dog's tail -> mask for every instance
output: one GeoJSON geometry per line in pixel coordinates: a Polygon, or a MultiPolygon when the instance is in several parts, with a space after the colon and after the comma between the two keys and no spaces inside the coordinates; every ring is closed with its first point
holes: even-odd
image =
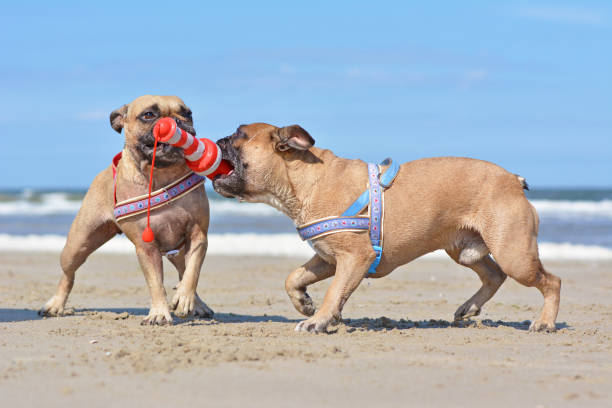
{"type": "Polygon", "coordinates": [[[529,191],[529,186],[525,178],[518,175],[515,175],[520,183],[523,189],[529,191]]]}

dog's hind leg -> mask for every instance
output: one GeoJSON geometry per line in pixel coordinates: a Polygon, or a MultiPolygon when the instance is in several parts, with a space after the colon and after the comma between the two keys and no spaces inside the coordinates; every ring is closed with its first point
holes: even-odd
{"type": "Polygon", "coordinates": [[[179,272],[180,281],[176,288],[176,292],[172,299],[171,306],[176,316],[183,318],[192,315],[207,318],[213,317],[214,313],[197,294],[196,290],[199,278],[200,271],[205,257],[207,248],[207,236],[199,229],[192,234],[192,236],[185,246],[184,255],[181,259],[172,258],[171,261],[175,266],[179,272]]]}
{"type": "Polygon", "coordinates": [[[38,312],[43,316],[61,316],[65,314],[65,305],[74,283],[76,270],[83,264],[89,255],[121,231],[106,212],[100,210],[99,197],[94,193],[88,192],[83,201],[81,208],[71,226],[66,243],[61,254],[60,262],[63,273],[55,294],[38,312]]]}
{"type": "Polygon", "coordinates": [[[313,302],[306,290],[309,285],[325,279],[333,275],[336,269],[335,265],[330,264],[325,261],[318,255],[314,255],[311,259],[299,268],[290,273],[286,279],[285,286],[287,292],[295,308],[301,313],[309,317],[315,313],[315,307],[313,302]]]}
{"type": "Polygon", "coordinates": [[[458,308],[454,315],[454,320],[459,321],[470,317],[479,315],[481,311],[482,306],[494,295],[506,278],[506,275],[492,258],[488,255],[481,259],[471,264],[466,264],[464,258],[462,261],[461,253],[461,249],[446,250],[452,259],[459,264],[468,267],[477,273],[482,283],[482,285],[474,295],[458,308]]]}
{"type": "Polygon", "coordinates": [[[511,211],[501,209],[495,212],[500,218],[495,219],[487,230],[483,231],[483,237],[493,256],[504,272],[518,282],[529,287],[535,287],[543,294],[544,302],[540,317],[531,324],[530,331],[556,331],[555,323],[559,307],[561,282],[560,278],[546,271],[543,267],[539,258],[537,242],[538,219],[534,209],[526,199],[523,204],[513,206],[511,211]]]}
{"type": "Polygon", "coordinates": [[[545,270],[542,265],[540,259],[536,263],[537,276],[536,281],[532,284],[544,295],[544,305],[542,309],[540,317],[530,325],[530,331],[545,331],[549,332],[556,331],[556,320],[558,313],[560,298],[561,279],[545,270]]]}
{"type": "Polygon", "coordinates": [[[500,265],[507,274],[518,282],[529,287],[536,287],[542,294],[544,298],[544,304],[539,318],[530,325],[530,331],[543,331],[552,332],[556,330],[556,318],[558,313],[560,298],[561,279],[555,275],[547,272],[543,267],[539,258],[537,250],[537,245],[534,237],[533,244],[527,245],[532,249],[525,249],[518,251],[516,242],[504,245],[499,249],[496,248],[493,254],[500,265]]]}

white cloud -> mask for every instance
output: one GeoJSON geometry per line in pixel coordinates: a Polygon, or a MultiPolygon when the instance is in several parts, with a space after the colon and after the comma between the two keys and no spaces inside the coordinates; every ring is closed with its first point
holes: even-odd
{"type": "Polygon", "coordinates": [[[597,25],[603,23],[603,17],[600,13],[580,7],[562,6],[523,6],[518,11],[519,15],[523,17],[537,20],[541,20],[553,22],[580,24],[597,25]]]}

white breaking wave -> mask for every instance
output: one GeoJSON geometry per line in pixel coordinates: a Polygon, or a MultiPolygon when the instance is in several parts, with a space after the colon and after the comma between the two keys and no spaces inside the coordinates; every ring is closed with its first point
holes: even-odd
{"type": "MultiPolygon", "coordinates": [[[[76,214],[81,205],[81,201],[75,200],[70,200],[66,193],[57,192],[41,194],[40,201],[33,201],[27,194],[20,200],[0,202],[0,216],[9,216],[13,215],[26,216],[37,216],[71,214],[76,214]]],[[[531,201],[541,216],[550,216],[566,218],[595,218],[593,217],[612,219],[612,200],[592,201],[535,200],[531,201]]],[[[235,200],[210,200],[211,216],[225,215],[248,216],[284,216],[279,211],[272,207],[262,203],[241,203],[235,200]]]]}
{"type": "MultiPolygon", "coordinates": [[[[225,255],[257,255],[280,256],[310,256],[314,253],[307,243],[303,242],[297,234],[237,234],[230,233],[226,234],[209,234],[208,254],[225,255]]],[[[58,235],[26,235],[22,236],[5,234],[0,234],[0,251],[30,252],[28,251],[57,252],[62,250],[66,241],[66,236],[58,235]]],[[[122,235],[114,237],[95,252],[112,253],[133,253],[134,246],[129,239],[122,235]]]]}
{"type": "Polygon", "coordinates": [[[0,215],[8,216],[13,215],[42,216],[56,214],[76,214],[81,205],[81,201],[69,200],[65,193],[48,193],[40,195],[40,202],[30,201],[26,199],[4,202],[0,202],[0,215]]]}
{"type": "MultiPolygon", "coordinates": [[[[294,233],[276,234],[209,234],[208,254],[218,255],[281,256],[309,257],[314,254],[313,250],[294,233]]],[[[542,259],[552,260],[612,261],[612,249],[596,246],[579,245],[567,243],[551,243],[546,242],[538,244],[542,259]]],[[[0,251],[29,252],[61,252],[67,237],[60,235],[32,235],[20,236],[5,234],[0,234],[0,251]]],[[[108,253],[133,253],[135,246],[124,236],[117,236],[97,250],[97,252],[108,253]]],[[[444,251],[437,251],[426,256],[423,258],[436,259],[448,257],[444,251]]]]}
{"type": "Polygon", "coordinates": [[[567,218],[582,218],[586,217],[593,218],[595,217],[612,219],[612,200],[592,201],[574,201],[552,200],[532,200],[531,202],[541,216],[553,216],[567,218]]]}
{"type": "Polygon", "coordinates": [[[223,201],[217,200],[210,200],[210,212],[212,216],[219,215],[235,215],[258,216],[286,216],[276,209],[264,203],[243,203],[233,200],[228,199],[223,201]]]}
{"type": "MultiPolygon", "coordinates": [[[[13,215],[26,216],[38,216],[72,214],[76,214],[81,206],[81,201],[77,200],[70,200],[67,194],[63,193],[46,193],[40,195],[40,201],[32,201],[27,199],[21,199],[13,201],[0,202],[0,216],[9,216],[13,215]]],[[[282,216],[284,215],[274,208],[262,203],[241,203],[236,200],[209,200],[212,216],[221,215],[258,216],[282,216]]]]}

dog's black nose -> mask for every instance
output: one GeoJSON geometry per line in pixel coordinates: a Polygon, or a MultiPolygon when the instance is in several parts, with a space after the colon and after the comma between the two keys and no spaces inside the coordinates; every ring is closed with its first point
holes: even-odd
{"type": "Polygon", "coordinates": [[[228,136],[225,137],[217,140],[217,145],[223,149],[224,148],[225,148],[228,142],[230,137],[228,136]]]}
{"type": "Polygon", "coordinates": [[[178,127],[184,130],[194,136],[196,136],[196,132],[193,126],[190,125],[180,120],[179,118],[173,117],[178,127]]]}

